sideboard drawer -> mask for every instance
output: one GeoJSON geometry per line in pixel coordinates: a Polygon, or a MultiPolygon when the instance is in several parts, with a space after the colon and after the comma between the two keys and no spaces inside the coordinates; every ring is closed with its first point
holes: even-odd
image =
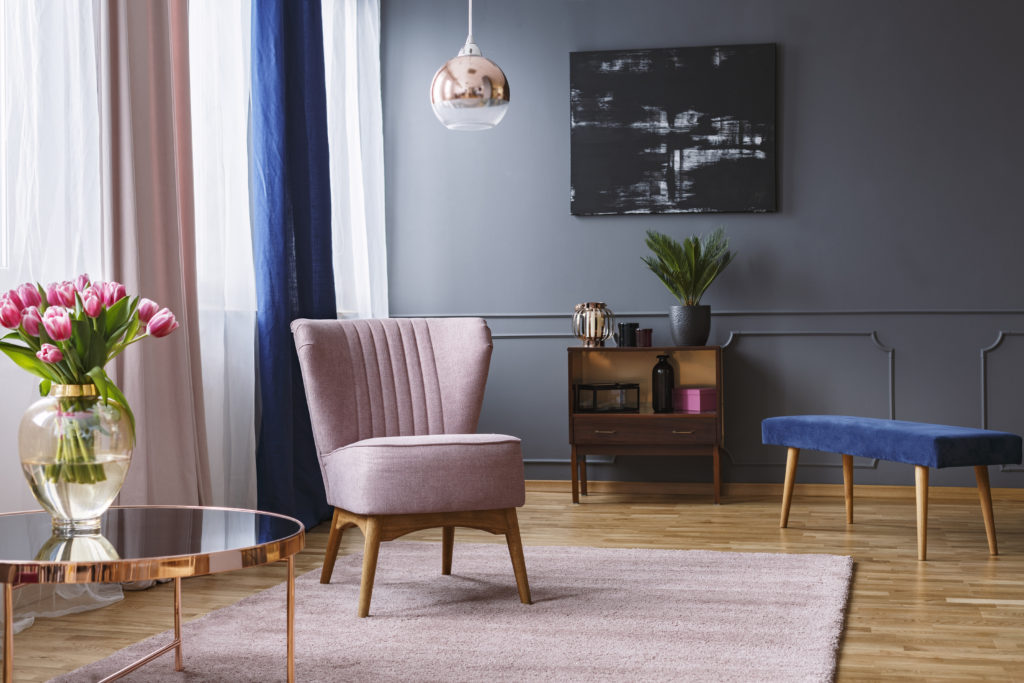
{"type": "Polygon", "coordinates": [[[573,430],[574,442],[578,444],[598,444],[602,443],[647,445],[696,444],[716,443],[716,418],[711,416],[691,417],[640,414],[636,415],[577,415],[573,417],[573,430]]]}

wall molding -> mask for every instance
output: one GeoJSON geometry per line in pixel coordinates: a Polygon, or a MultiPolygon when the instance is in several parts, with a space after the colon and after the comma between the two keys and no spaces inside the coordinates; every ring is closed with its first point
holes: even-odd
{"type": "Polygon", "coordinates": [[[723,351],[733,343],[735,336],[749,336],[772,337],[780,336],[801,337],[868,337],[877,349],[886,353],[888,361],[888,381],[889,419],[895,419],[895,349],[884,345],[879,341],[877,330],[869,331],[731,331],[727,340],[722,346],[723,351]]]}
{"type": "MultiPolygon", "coordinates": [[[[987,364],[988,354],[998,349],[1007,337],[1018,336],[1024,336],[1024,332],[999,330],[995,340],[991,345],[980,350],[981,428],[988,429],[988,368],[987,364]]],[[[1018,465],[1004,465],[1000,465],[1000,471],[1007,472],[1024,472],[1024,466],[1018,465]]]]}
{"type": "MultiPolygon", "coordinates": [[[[877,349],[887,354],[888,374],[889,419],[895,419],[895,349],[886,346],[881,343],[875,330],[867,331],[752,331],[732,330],[722,348],[724,352],[732,344],[736,337],[742,336],[759,337],[867,337],[877,349]]],[[[723,447],[727,456],[733,465],[739,467],[784,467],[785,463],[757,463],[738,460],[727,448],[723,447]]],[[[858,460],[854,462],[854,467],[858,469],[877,469],[879,460],[872,458],[864,465],[857,465],[858,460]]],[[[841,462],[837,464],[821,463],[805,463],[810,467],[818,467],[837,468],[841,467],[841,462]]]]}
{"type": "MultiPolygon", "coordinates": [[[[927,309],[910,308],[906,309],[861,309],[839,310],[798,310],[782,309],[738,310],[712,310],[712,317],[763,317],[830,316],[945,315],[967,316],[988,315],[1024,315],[1024,309],[927,309]]],[[[553,313],[549,312],[533,313],[436,313],[414,314],[392,314],[391,317],[400,318],[476,317],[488,319],[549,319],[562,318],[571,319],[572,311],[553,313]]],[[[668,317],[668,309],[659,311],[628,311],[615,313],[616,318],[633,317],[668,317]]]]}
{"type": "MultiPolygon", "coordinates": [[[[890,316],[1024,316],[1024,309],[940,309],[908,308],[904,309],[801,310],[777,309],[747,310],[712,310],[712,317],[845,317],[890,316]]],[[[502,312],[482,313],[443,313],[391,314],[396,318],[421,318],[476,317],[492,320],[543,320],[560,319],[571,320],[572,311],[555,313],[549,312],[527,313],[502,312]]],[[[567,332],[551,332],[491,333],[494,340],[555,339],[575,339],[574,334],[567,332]]],[[[667,309],[662,311],[628,311],[615,313],[616,319],[635,318],[668,318],[667,309]]]]}

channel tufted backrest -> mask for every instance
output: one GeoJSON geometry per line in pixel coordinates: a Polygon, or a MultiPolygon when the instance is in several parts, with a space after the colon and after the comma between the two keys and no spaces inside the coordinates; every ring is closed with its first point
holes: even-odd
{"type": "Polygon", "coordinates": [[[435,319],[295,320],[291,326],[301,367],[316,446],[321,456],[354,442],[376,437],[476,432],[492,350],[490,330],[480,318],[439,318],[435,319]]]}

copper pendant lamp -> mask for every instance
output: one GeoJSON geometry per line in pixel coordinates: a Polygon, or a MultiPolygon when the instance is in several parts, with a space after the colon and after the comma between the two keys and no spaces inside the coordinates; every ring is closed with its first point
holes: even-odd
{"type": "Polygon", "coordinates": [[[464,131],[484,130],[495,127],[503,118],[508,108],[509,100],[509,85],[504,73],[495,63],[483,56],[472,35],[472,0],[468,0],[469,16],[469,29],[466,42],[456,57],[445,63],[436,73],[431,84],[431,104],[437,118],[449,129],[464,131]]]}

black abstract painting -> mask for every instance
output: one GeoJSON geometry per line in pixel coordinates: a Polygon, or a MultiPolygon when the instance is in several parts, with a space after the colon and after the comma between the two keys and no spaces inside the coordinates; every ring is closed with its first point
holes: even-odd
{"type": "Polygon", "coordinates": [[[580,215],[686,213],[695,212],[763,212],[776,210],[775,98],[776,48],[771,44],[640,50],[577,52],[570,54],[571,118],[571,214],[580,215]]]}

